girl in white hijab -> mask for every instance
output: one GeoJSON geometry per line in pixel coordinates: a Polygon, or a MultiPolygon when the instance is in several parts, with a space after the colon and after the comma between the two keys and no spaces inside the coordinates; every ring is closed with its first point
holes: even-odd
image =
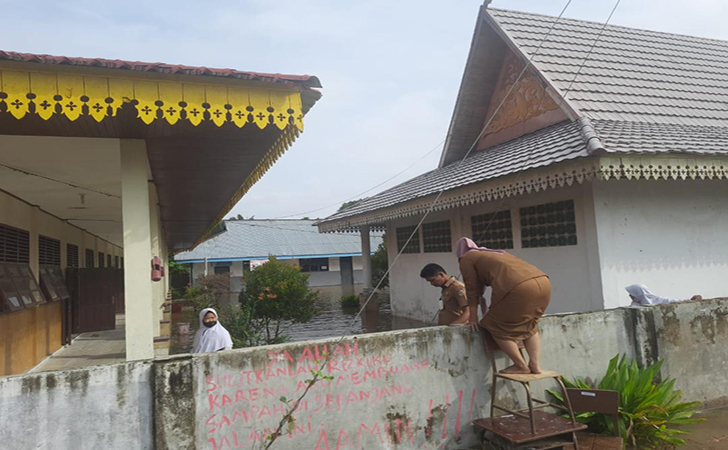
{"type": "Polygon", "coordinates": [[[233,343],[229,332],[217,321],[218,316],[215,310],[211,308],[206,308],[199,313],[200,326],[194,338],[192,353],[206,353],[232,349],[233,343]]]}
{"type": "MultiPolygon", "coordinates": [[[[629,306],[646,306],[673,303],[683,301],[659,296],[653,293],[644,285],[638,284],[627,286],[626,289],[632,300],[632,304],[629,306]]],[[[701,300],[702,296],[696,295],[689,300],[701,300]]]]}

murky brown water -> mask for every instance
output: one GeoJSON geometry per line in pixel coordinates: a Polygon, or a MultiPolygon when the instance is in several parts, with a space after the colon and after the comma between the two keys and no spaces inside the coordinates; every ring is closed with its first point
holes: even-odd
{"type": "MultiPolygon", "coordinates": [[[[320,312],[308,323],[294,324],[284,333],[290,337],[291,342],[338,337],[344,334],[363,334],[395,330],[425,327],[430,325],[417,321],[393,317],[389,300],[380,302],[378,310],[374,311],[364,311],[360,317],[356,317],[357,309],[342,309],[339,303],[341,296],[341,288],[328,288],[321,290],[320,300],[316,303],[320,312]]],[[[189,353],[195,333],[199,326],[197,316],[192,310],[186,310],[180,313],[174,313],[172,319],[173,328],[170,354],[189,353]]]]}

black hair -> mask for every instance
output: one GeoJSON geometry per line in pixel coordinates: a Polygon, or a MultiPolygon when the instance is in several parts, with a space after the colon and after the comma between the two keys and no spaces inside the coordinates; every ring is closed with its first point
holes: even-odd
{"type": "Polygon", "coordinates": [[[437,264],[433,263],[429,263],[422,269],[420,273],[420,277],[423,278],[433,277],[440,273],[447,274],[446,270],[441,266],[437,264]]]}

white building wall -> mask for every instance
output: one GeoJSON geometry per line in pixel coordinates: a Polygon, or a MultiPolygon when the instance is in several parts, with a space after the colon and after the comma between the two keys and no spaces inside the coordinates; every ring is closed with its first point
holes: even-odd
{"type": "Polygon", "coordinates": [[[728,181],[723,180],[691,181],[611,181],[594,183],[594,195],[605,308],[611,308],[631,303],[623,287],[636,283],[645,284],[658,295],[684,300],[697,293],[707,298],[728,296],[728,181]]]}
{"type": "MultiPolygon", "coordinates": [[[[482,203],[430,214],[425,223],[450,220],[453,244],[451,253],[433,253],[403,254],[392,270],[390,277],[390,290],[393,314],[424,321],[432,321],[437,311],[440,290],[432,287],[419,277],[420,270],[428,263],[436,263],[444,267],[450,274],[459,276],[458,262],[454,252],[457,240],[463,236],[472,237],[471,216],[509,209],[513,223],[514,247],[510,252],[543,270],[550,278],[552,286],[552,299],[547,313],[576,312],[603,309],[602,304],[593,300],[601,297],[601,287],[599,283],[598,248],[586,244],[590,239],[595,240],[594,218],[591,203],[591,186],[587,184],[546,191],[508,199],[482,203]],[[564,200],[575,200],[577,236],[578,244],[574,246],[541,248],[521,248],[519,208],[564,200]]],[[[418,216],[389,222],[387,228],[389,263],[393,262],[397,254],[396,228],[417,224],[422,217],[418,216]]],[[[489,300],[490,292],[488,288],[485,296],[489,300]]]]}
{"type": "Polygon", "coordinates": [[[56,239],[61,242],[61,267],[65,269],[67,264],[67,243],[79,246],[79,267],[85,267],[85,248],[94,248],[94,256],[96,260],[98,251],[114,255],[121,255],[122,249],[81,229],[61,220],[54,216],[13,196],[0,192],[0,223],[9,226],[24,230],[29,232],[30,250],[30,266],[37,280],[39,275],[38,252],[38,236],[41,235],[56,239]]]}

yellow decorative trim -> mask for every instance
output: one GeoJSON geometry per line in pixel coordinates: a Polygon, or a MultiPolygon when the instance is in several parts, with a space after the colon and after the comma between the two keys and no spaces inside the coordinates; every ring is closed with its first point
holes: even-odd
{"type": "Polygon", "coordinates": [[[284,131],[290,124],[299,130],[303,131],[303,115],[300,91],[251,88],[244,87],[130,79],[68,74],[26,72],[0,70],[0,113],[7,112],[19,120],[29,114],[35,114],[47,121],[55,115],[63,115],[73,122],[81,116],[91,116],[99,123],[107,117],[114,117],[123,104],[130,103],[136,108],[138,118],[148,125],[158,119],[165,119],[171,126],[183,119],[196,126],[205,121],[210,121],[219,127],[226,123],[232,123],[241,128],[252,123],[263,129],[272,124],[284,131]]]}
{"type": "Polygon", "coordinates": [[[219,214],[214,221],[205,231],[192,248],[194,248],[202,242],[207,239],[208,235],[253,186],[256,182],[260,180],[263,176],[286,151],[293,143],[300,133],[298,129],[294,127],[287,127],[264,156],[256,167],[248,176],[241,186],[228,203],[219,214]]]}

